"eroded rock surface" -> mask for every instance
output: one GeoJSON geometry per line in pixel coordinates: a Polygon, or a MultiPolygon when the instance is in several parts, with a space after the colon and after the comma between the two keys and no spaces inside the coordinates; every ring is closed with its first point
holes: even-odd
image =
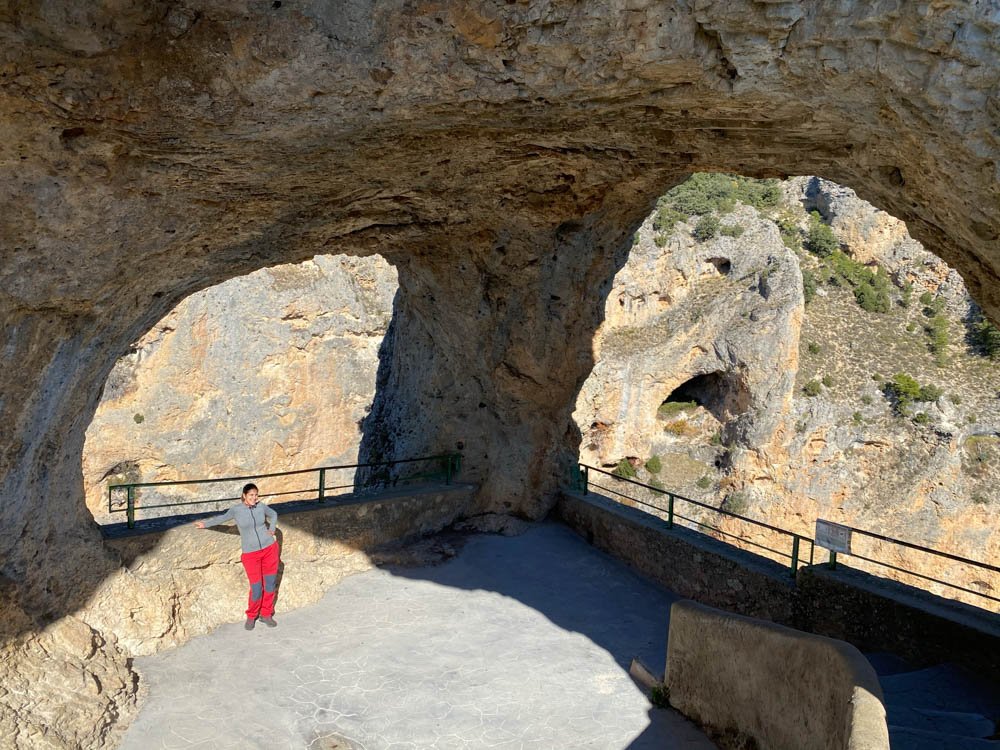
{"type": "MultiPolygon", "coordinates": [[[[118,565],[103,553],[85,505],[80,460],[87,427],[113,363],[183,297],[231,277],[329,252],[380,253],[399,269],[399,334],[366,431],[365,450],[387,457],[465,447],[469,476],[482,481],[479,508],[541,516],[580,439],[571,419],[574,398],[592,365],[590,342],[611,280],[654,197],[689,171],[719,169],[750,174],[818,174],[837,180],[906,222],[916,236],[963,273],[977,301],[995,317],[1000,309],[1000,194],[997,152],[997,9],[989,5],[819,5],[708,2],[695,7],[641,2],[396,5],[385,3],[125,2],[89,5],[59,1],[9,4],[0,11],[0,197],[3,385],[0,496],[4,497],[0,558],[28,618],[15,628],[21,638],[77,610],[118,565]],[[58,571],[79,571],[75,585],[58,585],[58,571]]],[[[96,701],[62,731],[91,745],[108,714],[96,701]]],[[[4,697],[19,709],[39,703],[27,696],[4,697]]],[[[4,667],[8,674],[29,674],[16,658],[4,667]]]]}

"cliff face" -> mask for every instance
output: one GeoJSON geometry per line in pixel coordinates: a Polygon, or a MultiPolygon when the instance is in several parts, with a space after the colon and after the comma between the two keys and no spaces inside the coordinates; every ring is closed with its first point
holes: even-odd
{"type": "MultiPolygon", "coordinates": [[[[381,342],[390,322],[397,285],[395,270],[379,257],[319,256],[302,264],[277,266],[237,278],[188,298],[152,328],[113,369],[87,436],[83,464],[88,507],[100,522],[124,520],[122,515],[108,516],[108,482],[162,481],[289,471],[323,465],[356,463],[362,423],[372,404],[381,342]]],[[[139,502],[183,501],[205,496],[187,488],[165,492],[140,491],[139,502]]],[[[273,480],[265,492],[315,485],[315,475],[293,482],[273,480]]],[[[238,495],[238,487],[212,486],[215,497],[238,495]]],[[[330,484],[351,484],[353,472],[328,478],[330,484]]],[[[173,511],[142,510],[140,518],[173,511]]],[[[116,509],[123,498],[114,497],[116,509]]]]}
{"type": "MultiPolygon", "coordinates": [[[[53,621],[73,615],[102,583],[122,574],[120,562],[103,550],[86,507],[81,465],[86,431],[114,362],[185,296],[236,276],[334,251],[386,257],[399,272],[398,339],[366,433],[372,448],[392,457],[466,447],[468,475],[482,481],[479,507],[540,517],[578,447],[572,404],[593,363],[591,344],[611,278],[623,262],[628,240],[657,195],[692,171],[721,170],[751,175],[820,174],[848,185],[907,222],[916,236],[961,270],[979,302],[995,317],[1000,309],[1000,191],[996,94],[1000,13],[990,4],[560,2],[300,3],[122,0],[107,4],[54,1],[0,7],[0,184],[1,290],[0,495],[3,499],[2,574],[26,621],[2,613],[1,627],[15,652],[53,621]]],[[[1,693],[0,729],[14,737],[13,719],[40,732],[49,724],[30,693],[1,693]]],[[[95,705],[65,732],[91,732],[108,714],[95,705]]],[[[21,658],[3,659],[5,682],[24,677],[21,658]]],[[[55,659],[77,659],[69,641],[55,659]]]]}
{"type": "MultiPolygon", "coordinates": [[[[722,222],[744,229],[738,239],[719,237],[701,244],[690,237],[695,219],[679,224],[662,250],[655,248],[651,216],[643,226],[628,262],[616,278],[606,308],[606,320],[594,341],[599,360],[582,391],[575,416],[584,435],[580,460],[627,474],[634,470],[640,479],[810,537],[815,518],[824,518],[980,560],[995,560],[1000,554],[1000,531],[993,520],[1000,498],[1000,371],[974,341],[976,309],[957,273],[911,238],[900,222],[859,199],[853,191],[817,178],[796,178],[783,183],[784,203],[767,213],[774,221],[745,206],[723,217],[722,222]],[[861,309],[849,283],[797,243],[812,225],[805,211],[819,211],[830,224],[846,255],[871,269],[884,268],[893,280],[887,313],[861,309]],[[737,362],[754,376],[741,410],[722,414],[714,407],[701,374],[710,369],[725,372],[737,362]],[[755,278],[727,284],[704,262],[699,273],[695,262],[714,256],[731,257],[734,268],[761,266],[761,258],[781,258],[790,270],[766,276],[773,291],[767,298],[752,294],[755,278]],[[902,410],[885,394],[885,384],[900,372],[941,391],[902,410]],[[918,299],[929,294],[947,323],[944,350],[935,355],[929,332],[933,311],[918,299]],[[801,268],[820,282],[810,302],[803,306],[801,268]],[[794,252],[780,242],[777,223],[783,224],[794,252]],[[723,366],[723,356],[740,351],[723,366]]],[[[855,550],[923,574],[942,577],[994,597],[1000,592],[1000,580],[989,573],[855,537],[855,550]]],[[[728,521],[722,526],[768,546],[789,544],[750,526],[728,521]]],[[[989,601],[907,576],[900,579],[990,608],[989,601]]],[[[896,576],[884,568],[872,567],[881,575],[896,576]]]]}

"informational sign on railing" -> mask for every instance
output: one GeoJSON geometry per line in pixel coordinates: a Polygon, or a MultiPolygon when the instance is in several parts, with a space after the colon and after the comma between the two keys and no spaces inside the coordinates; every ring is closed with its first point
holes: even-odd
{"type": "Polygon", "coordinates": [[[851,528],[821,519],[816,519],[815,544],[821,547],[838,553],[851,554],[851,528]]]}

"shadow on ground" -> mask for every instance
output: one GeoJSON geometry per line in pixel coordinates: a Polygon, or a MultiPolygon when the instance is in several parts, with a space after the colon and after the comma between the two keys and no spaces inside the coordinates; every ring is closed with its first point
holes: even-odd
{"type": "MultiPolygon", "coordinates": [[[[539,613],[563,630],[579,633],[610,654],[626,674],[633,658],[638,657],[659,676],[664,672],[670,605],[680,597],[647,579],[619,561],[590,546],[565,526],[552,521],[531,525],[525,533],[504,539],[503,546],[470,544],[444,564],[413,567],[390,564],[379,566],[400,577],[426,581],[457,589],[491,591],[516,600],[539,613]]],[[[631,750],[648,750],[674,747],[669,738],[677,732],[681,716],[672,710],[649,708],[649,726],[627,746],[631,750]]],[[[447,532],[435,538],[436,549],[460,548],[470,536],[447,532]]]]}

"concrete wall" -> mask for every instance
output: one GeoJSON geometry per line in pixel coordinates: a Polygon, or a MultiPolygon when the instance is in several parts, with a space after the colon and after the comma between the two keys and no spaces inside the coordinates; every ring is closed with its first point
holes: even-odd
{"type": "Polygon", "coordinates": [[[831,572],[824,564],[800,568],[794,580],[786,568],[772,561],[680,527],[668,528],[665,521],[593,493],[584,496],[563,490],[553,514],[588,540],[591,544],[620,559],[684,597],[744,615],[758,617],[817,634],[845,640],[867,651],[889,651],[910,660],[915,667],[952,661],[992,680],[1000,681],[1000,616],[896,582],[853,570],[841,564],[831,572]]]}
{"type": "Polygon", "coordinates": [[[788,569],[768,559],[744,551],[681,527],[668,528],[666,522],[636,509],[627,507],[593,493],[586,496],[563,491],[553,512],[554,516],[574,529],[596,547],[624,561],[681,596],[750,616],[789,623],[794,620],[794,581],[788,569]]]}
{"type": "Polygon", "coordinates": [[[761,620],[735,615],[686,600],[671,607],[666,679],[672,706],[730,742],[751,736],[761,750],[888,750],[889,743],[881,690],[875,672],[858,650],[843,641],[812,635],[761,620]]]}
{"type": "MultiPolygon", "coordinates": [[[[235,526],[219,526],[199,531],[190,522],[208,514],[138,522],[140,528],[104,527],[105,545],[119,556],[123,572],[103,586],[91,600],[86,621],[114,635],[132,655],[143,655],[176,645],[224,623],[241,619],[246,606],[247,582],[240,561],[240,541],[235,526]]],[[[317,601],[332,586],[346,576],[373,567],[370,553],[381,545],[438,531],[466,515],[476,489],[472,484],[404,489],[361,499],[341,499],[323,504],[299,502],[272,504],[279,515],[278,538],[281,548],[277,605],[277,614],[317,601]]]]}
{"type": "Polygon", "coordinates": [[[889,651],[906,659],[916,667],[948,662],[959,664],[1000,684],[1000,616],[956,601],[944,599],[929,592],[839,565],[835,571],[819,565],[800,569],[798,577],[798,614],[796,626],[811,632],[846,640],[867,651],[889,651]]]}

